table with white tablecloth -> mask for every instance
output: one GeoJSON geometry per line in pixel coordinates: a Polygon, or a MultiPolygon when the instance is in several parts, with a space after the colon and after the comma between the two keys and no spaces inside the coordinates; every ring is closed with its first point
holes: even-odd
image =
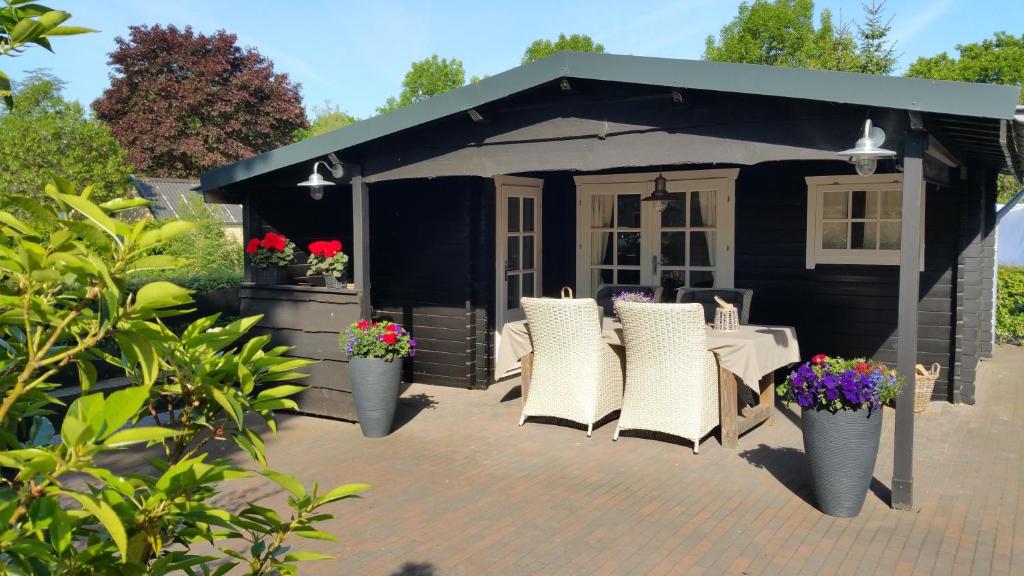
{"type": "MultiPolygon", "coordinates": [[[[708,350],[715,354],[720,366],[720,400],[722,444],[727,447],[735,447],[738,435],[764,421],[770,422],[774,397],[774,371],[801,361],[795,330],[791,327],[777,326],[742,325],[738,331],[726,332],[707,327],[708,350]],[[758,405],[748,408],[738,417],[735,411],[738,379],[758,395],[758,405]]],[[[500,342],[495,362],[495,378],[500,379],[513,374],[522,367],[522,392],[524,399],[528,393],[533,351],[527,321],[505,323],[500,333],[500,342]]],[[[602,321],[602,340],[612,346],[623,346],[622,327],[616,318],[604,317],[602,321]]]]}

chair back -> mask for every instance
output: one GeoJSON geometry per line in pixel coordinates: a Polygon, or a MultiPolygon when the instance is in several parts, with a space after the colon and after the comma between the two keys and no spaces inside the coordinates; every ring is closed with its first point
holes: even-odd
{"type": "Polygon", "coordinates": [[[735,305],[738,311],[740,324],[748,324],[753,290],[741,288],[683,288],[677,290],[676,303],[697,303],[703,307],[704,321],[711,324],[715,317],[715,311],[718,306],[715,300],[716,296],[729,303],[735,305]]]}
{"type": "Polygon", "coordinates": [[[656,302],[660,302],[663,290],[661,286],[616,284],[601,284],[595,293],[595,299],[597,303],[602,309],[603,315],[609,317],[614,316],[614,309],[613,298],[620,293],[626,291],[642,293],[652,298],[656,302]]]}
{"type": "Polygon", "coordinates": [[[617,311],[622,324],[626,355],[626,378],[621,425],[623,429],[638,428],[667,432],[698,440],[703,433],[701,422],[717,421],[717,404],[704,398],[707,379],[714,376],[708,374],[708,351],[703,307],[697,303],[679,304],[650,304],[625,302],[620,304],[617,311]]]}
{"type": "Polygon", "coordinates": [[[528,323],[534,353],[533,376],[534,382],[546,380],[557,375],[559,380],[593,381],[598,373],[602,331],[600,310],[594,299],[581,299],[531,298],[525,297],[520,300],[528,323]]]}

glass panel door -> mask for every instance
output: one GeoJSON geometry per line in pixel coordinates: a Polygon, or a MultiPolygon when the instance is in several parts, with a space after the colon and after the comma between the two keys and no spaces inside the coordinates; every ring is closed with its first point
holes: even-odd
{"type": "Polygon", "coordinates": [[[603,284],[640,284],[642,276],[642,226],[645,209],[640,191],[633,185],[616,189],[611,187],[590,196],[586,206],[590,216],[588,229],[590,285],[592,295],[603,284]]]}
{"type": "Polygon", "coordinates": [[[541,212],[540,193],[543,180],[501,176],[495,178],[497,186],[497,241],[498,325],[525,318],[519,301],[523,297],[532,297],[540,294],[541,238],[541,212]]]}
{"type": "Polygon", "coordinates": [[[679,287],[714,287],[716,281],[718,210],[718,192],[715,188],[701,189],[688,182],[673,182],[669,187],[671,199],[667,208],[654,218],[656,224],[652,232],[655,255],[653,259],[653,283],[663,286],[665,298],[671,298],[679,287]]]}

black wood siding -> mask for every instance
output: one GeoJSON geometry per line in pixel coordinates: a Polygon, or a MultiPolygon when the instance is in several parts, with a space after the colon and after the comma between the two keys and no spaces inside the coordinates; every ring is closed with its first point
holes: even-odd
{"type": "MultiPolygon", "coordinates": [[[[750,323],[795,325],[804,357],[819,353],[866,357],[890,363],[895,363],[898,283],[897,266],[819,265],[814,269],[805,268],[807,190],[804,176],[851,173],[849,165],[842,163],[775,163],[743,168],[737,181],[735,286],[754,289],[750,323]]],[[[943,368],[935,397],[948,399],[952,383],[950,368],[954,360],[956,268],[959,189],[928,186],[926,199],[925,266],[921,276],[921,299],[919,303],[918,362],[929,365],[937,361],[943,368]]]]}
{"type": "Polygon", "coordinates": [[[405,379],[418,382],[463,387],[486,386],[490,355],[489,328],[494,289],[493,246],[493,183],[483,178],[440,178],[433,180],[414,180],[379,183],[370,186],[371,300],[376,316],[398,322],[411,331],[417,342],[416,356],[405,363],[405,379]]]}
{"type": "Polygon", "coordinates": [[[240,289],[241,315],[248,316],[259,314],[263,316],[251,333],[255,335],[270,334],[272,346],[284,345],[293,347],[288,356],[317,360],[316,363],[301,370],[309,375],[296,383],[309,387],[297,397],[300,413],[351,420],[357,420],[352,399],[347,356],[339,347],[338,334],[359,318],[360,297],[356,292],[338,293],[324,289],[284,286],[272,287],[244,286],[240,289]]]}

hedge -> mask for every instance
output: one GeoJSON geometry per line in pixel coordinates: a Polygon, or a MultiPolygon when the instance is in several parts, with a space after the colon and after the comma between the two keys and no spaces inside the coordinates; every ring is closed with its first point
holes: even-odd
{"type": "Polygon", "coordinates": [[[998,280],[996,310],[996,329],[998,341],[1019,344],[1024,340],[1024,267],[1016,266],[1000,266],[998,272],[998,280]]]}

